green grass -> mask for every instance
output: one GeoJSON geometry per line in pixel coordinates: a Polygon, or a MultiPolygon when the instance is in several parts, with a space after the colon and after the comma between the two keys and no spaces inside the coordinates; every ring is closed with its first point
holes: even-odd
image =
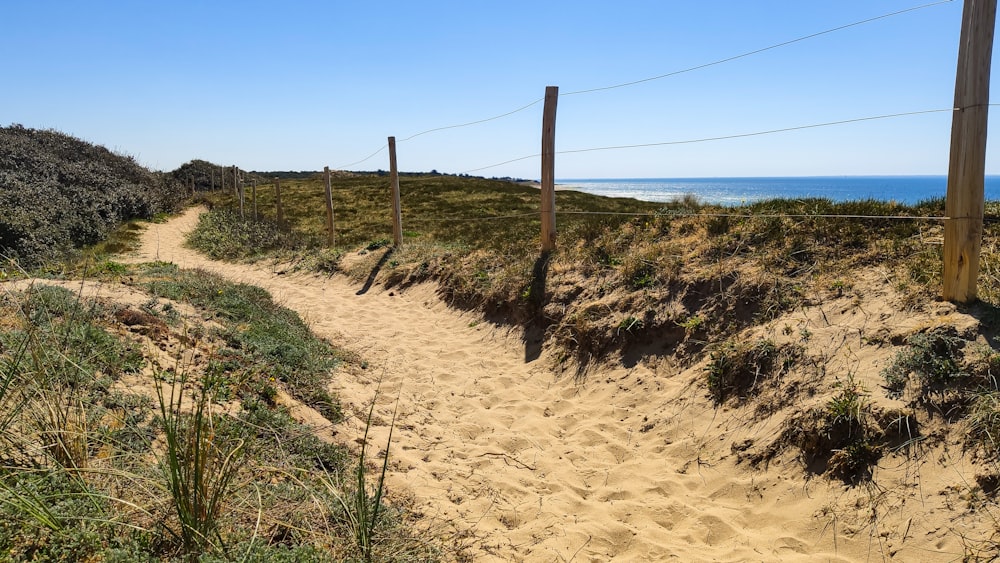
{"type": "Polygon", "coordinates": [[[411,174],[401,178],[405,240],[401,249],[387,250],[391,235],[389,180],[385,175],[364,174],[334,177],[333,190],[337,236],[335,249],[326,249],[324,189],[320,175],[282,180],[286,225],[274,225],[273,188],[258,186],[260,222],[234,217],[232,196],[217,193],[209,198],[216,211],[206,216],[191,240],[194,246],[222,259],[282,259],[299,267],[328,272],[341,271],[357,279],[396,287],[433,280],[450,303],[514,323],[544,323],[551,341],[573,353],[582,364],[666,331],[671,334],[668,348],[687,338],[716,344],[734,331],[771,318],[800,304],[807,292],[830,291],[844,295],[847,273],[871,266],[889,265],[888,280],[913,306],[932,298],[940,282],[940,247],[926,242],[941,237],[941,224],[933,221],[881,219],[885,216],[942,216],[943,199],[908,206],[874,200],[834,203],[823,199],[771,200],[735,207],[700,204],[694,196],[664,204],[620,198],[605,198],[572,191],[557,191],[557,251],[542,261],[539,251],[538,189],[482,178],[411,174]],[[616,320],[630,317],[642,320],[623,336],[616,320]],[[698,331],[670,332],[693,318],[702,319],[698,331]],[[595,301],[610,310],[596,317],[587,312],[595,301]],[[815,215],[866,215],[872,219],[821,217],[815,215]],[[680,302],[683,310],[667,305],[680,302]]]}
{"type": "Polygon", "coordinates": [[[379,498],[364,545],[360,545],[338,499],[353,493],[358,473],[346,449],[319,440],[312,429],[299,424],[274,399],[278,387],[309,402],[336,421],[340,416],[338,400],[324,390],[344,355],[308,333],[301,320],[255,287],[230,284],[202,272],[186,272],[164,263],[125,267],[122,278],[139,287],[159,290],[141,308],[164,332],[146,341],[119,320],[122,305],[92,301],[56,286],[0,295],[0,541],[4,560],[85,561],[436,561],[436,548],[409,532],[406,513],[379,498]],[[152,348],[180,356],[186,349],[208,356],[204,362],[157,367],[152,348]],[[177,312],[183,302],[197,306],[198,315],[177,312]]]}
{"type": "MultiPolygon", "coordinates": [[[[507,249],[523,249],[525,244],[536,246],[540,219],[536,216],[540,192],[536,189],[498,180],[438,175],[405,175],[400,178],[403,224],[407,242],[455,245],[464,248],[492,248],[500,240],[507,249]],[[531,216],[499,220],[490,219],[495,217],[526,214],[531,216]]],[[[388,177],[371,174],[334,178],[332,185],[337,247],[345,249],[368,248],[374,250],[392,241],[391,203],[388,177]]],[[[326,237],[324,186],[322,178],[318,175],[313,178],[282,181],[282,199],[288,230],[296,234],[295,245],[314,247],[325,245],[326,237]]],[[[557,195],[559,210],[563,212],[626,212],[639,210],[652,213],[662,206],[658,204],[598,197],[578,192],[561,191],[557,195]]],[[[276,218],[273,187],[258,185],[260,219],[273,225],[276,218]]],[[[210,248],[219,241],[209,242],[209,238],[226,239],[226,232],[216,232],[214,238],[211,227],[219,225],[213,218],[193,240],[198,248],[210,248]]],[[[559,228],[574,229],[581,225],[603,224],[608,221],[582,217],[566,217],[559,228]]],[[[215,194],[213,204],[226,209],[237,209],[238,205],[233,195],[215,194]]],[[[240,258],[246,249],[224,244],[231,251],[221,257],[240,258]]]]}
{"type": "Polygon", "coordinates": [[[193,400],[193,413],[184,413],[185,386],[189,384],[185,376],[173,379],[169,388],[156,386],[160,416],[158,420],[166,446],[159,460],[178,522],[176,529],[167,527],[171,534],[181,542],[182,549],[194,562],[201,553],[227,553],[225,541],[220,531],[224,504],[231,495],[230,489],[244,461],[242,454],[244,442],[216,438],[215,428],[218,422],[212,412],[215,384],[211,373],[206,373],[193,400]]]}
{"type": "Polygon", "coordinates": [[[145,273],[143,288],[155,296],[189,303],[207,309],[227,325],[220,334],[227,345],[218,352],[218,362],[226,371],[238,371],[246,381],[235,382],[241,393],[250,388],[265,396],[272,394],[266,391],[270,381],[279,381],[285,384],[293,396],[317,410],[331,421],[339,421],[342,417],[339,404],[325,389],[323,383],[327,373],[341,361],[341,354],[324,342],[313,336],[303,321],[292,311],[274,303],[267,292],[255,286],[230,283],[215,275],[200,271],[183,271],[167,264],[154,263],[138,267],[145,273]]]}
{"type": "Polygon", "coordinates": [[[328,481],[330,491],[337,499],[343,511],[343,521],[351,532],[364,561],[368,563],[372,561],[374,544],[381,516],[385,511],[383,500],[385,489],[385,478],[389,460],[389,450],[392,440],[392,431],[395,425],[396,410],[394,410],[380,473],[373,486],[369,486],[365,465],[367,460],[366,453],[368,445],[368,438],[380,386],[372,400],[366,421],[366,425],[356,466],[353,472],[352,490],[346,494],[340,493],[332,480],[328,481]]]}
{"type": "Polygon", "coordinates": [[[981,390],[973,395],[972,403],[968,419],[969,433],[969,443],[978,448],[990,459],[997,460],[1000,456],[1000,393],[995,388],[981,390]]]}

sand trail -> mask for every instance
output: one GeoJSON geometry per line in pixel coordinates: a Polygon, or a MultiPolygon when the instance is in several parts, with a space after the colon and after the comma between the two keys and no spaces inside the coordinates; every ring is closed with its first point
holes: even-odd
{"type": "Polygon", "coordinates": [[[353,420],[337,430],[344,439],[360,437],[367,408],[381,379],[373,446],[383,449],[397,394],[399,401],[391,448],[390,492],[398,497],[411,497],[424,518],[475,561],[843,561],[882,560],[892,549],[925,560],[952,560],[961,547],[938,532],[916,526],[910,534],[923,533],[922,543],[889,546],[876,525],[869,532],[851,520],[832,507],[845,492],[843,485],[822,479],[806,480],[778,467],[756,474],[736,465],[729,444],[773,433],[773,426],[749,423],[740,411],[714,411],[689,376],[641,367],[613,369],[590,374],[584,383],[553,372],[547,356],[528,363],[520,337],[450,309],[426,286],[401,292],[374,288],[364,293],[344,278],[275,273],[272,268],[214,262],[182,246],[183,235],[195,225],[200,210],[192,208],[164,225],[150,225],[135,261],[164,260],[186,268],[201,268],[267,289],[281,303],[299,312],[316,332],[361,355],[368,368],[340,376],[334,385],[353,420]]]}

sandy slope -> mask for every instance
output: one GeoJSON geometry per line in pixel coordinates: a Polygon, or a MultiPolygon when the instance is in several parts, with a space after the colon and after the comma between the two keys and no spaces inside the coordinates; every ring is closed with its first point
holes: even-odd
{"type": "MultiPolygon", "coordinates": [[[[962,515],[958,492],[949,493],[948,483],[973,481],[975,468],[944,451],[921,463],[884,457],[873,486],[851,489],[822,477],[808,480],[790,455],[778,459],[765,471],[753,471],[737,463],[731,444],[772,437],[780,419],[751,424],[749,411],[713,408],[700,384],[701,364],[685,371],[667,367],[606,370],[591,374],[583,384],[554,373],[546,356],[527,364],[521,340],[445,307],[426,286],[400,293],[373,288],[365,294],[345,279],[275,273],[272,269],[213,262],[181,246],[183,234],[194,226],[199,210],[193,209],[163,225],[150,225],[137,260],[162,260],[213,271],[233,280],[260,285],[306,318],[315,331],[358,353],[370,363],[359,377],[344,375],[335,385],[349,411],[358,414],[338,438],[352,440],[362,433],[360,421],[381,377],[375,445],[384,447],[395,398],[400,397],[392,442],[390,487],[394,496],[411,496],[429,524],[476,561],[866,561],[870,560],[943,561],[961,559],[964,533],[973,536],[985,529],[975,516],[962,515]]],[[[888,350],[863,356],[860,337],[874,317],[885,327],[935,321],[902,317],[889,306],[873,302],[859,312],[835,302],[827,309],[812,309],[780,321],[796,328],[808,326],[819,353],[829,353],[829,369],[856,369],[863,374],[887,356],[888,350]]],[[[760,329],[785,334],[776,326],[760,329]]]]}

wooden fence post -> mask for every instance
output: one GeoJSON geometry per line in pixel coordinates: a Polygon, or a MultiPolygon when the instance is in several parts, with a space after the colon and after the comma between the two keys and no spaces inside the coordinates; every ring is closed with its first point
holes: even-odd
{"type": "Polygon", "coordinates": [[[393,230],[394,244],[398,249],[402,244],[401,205],[399,181],[397,165],[395,142],[395,137],[391,135],[388,139],[390,166],[390,174],[393,210],[393,230]]]}
{"type": "Polygon", "coordinates": [[[332,248],[335,244],[334,213],[332,196],[331,173],[329,167],[324,167],[325,181],[325,196],[326,202],[328,238],[328,246],[332,248]]]}
{"type": "Polygon", "coordinates": [[[283,209],[281,200],[281,196],[280,179],[276,177],[274,179],[275,194],[276,206],[276,216],[279,227],[284,221],[283,209]]]}
{"type": "Polygon", "coordinates": [[[224,167],[220,166],[220,192],[224,194],[225,192],[225,171],[224,167]]]}
{"type": "Polygon", "coordinates": [[[543,116],[541,174],[541,240],[542,252],[549,252],[555,249],[556,235],[555,200],[554,183],[555,139],[555,125],[558,96],[558,86],[548,86],[545,91],[543,116]]]}
{"type": "Polygon", "coordinates": [[[253,217],[255,221],[258,220],[257,192],[257,180],[252,178],[251,185],[251,190],[253,213],[253,217]]]}
{"type": "Polygon", "coordinates": [[[237,182],[238,192],[238,196],[240,208],[240,212],[241,218],[245,220],[246,216],[245,211],[245,188],[244,183],[242,177],[240,177],[237,182]]]}
{"type": "Polygon", "coordinates": [[[965,0],[957,68],[948,180],[947,187],[944,233],[944,267],[942,296],[945,300],[962,303],[972,302],[976,300],[983,227],[984,201],[984,185],[991,59],[996,13],[996,0],[965,0]]]}

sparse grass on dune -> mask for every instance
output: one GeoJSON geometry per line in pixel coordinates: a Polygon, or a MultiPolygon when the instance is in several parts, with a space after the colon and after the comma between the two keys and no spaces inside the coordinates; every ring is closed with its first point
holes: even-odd
{"type": "Polygon", "coordinates": [[[372,275],[388,286],[436,279],[444,296],[456,305],[479,310],[505,322],[540,323],[548,335],[581,364],[650,338],[650,334],[668,335],[665,351],[687,343],[711,341],[753,322],[780,314],[816,290],[849,291],[853,274],[859,268],[882,266],[888,279],[916,303],[932,297],[939,279],[941,223],[931,220],[860,218],[855,216],[932,217],[943,215],[943,199],[908,206],[874,200],[834,203],[823,199],[769,200],[733,208],[701,204],[693,197],[666,204],[594,196],[574,191],[557,191],[558,250],[543,260],[539,253],[539,190],[509,182],[439,175],[406,175],[401,178],[404,232],[404,247],[390,251],[391,227],[388,176],[372,175],[337,175],[333,181],[337,248],[325,249],[323,177],[282,181],[286,223],[283,234],[257,238],[269,242],[219,251],[272,224],[273,189],[257,189],[263,222],[243,221],[223,210],[233,206],[232,196],[218,195],[211,201],[218,211],[206,217],[191,242],[218,257],[287,259],[310,269],[345,272],[363,281],[372,275]],[[693,317],[704,320],[695,328],[688,324],[693,317]]]}
{"type": "MultiPolygon", "coordinates": [[[[430,242],[474,248],[492,248],[499,240],[511,248],[522,249],[536,244],[538,228],[538,189],[497,180],[439,175],[403,175],[400,180],[404,236],[407,241],[430,242]],[[491,219],[496,217],[523,214],[530,216],[504,220],[491,219]]],[[[390,183],[388,175],[366,174],[362,175],[338,175],[333,178],[332,189],[336,229],[336,247],[346,249],[356,249],[377,241],[392,240],[390,183]]],[[[313,247],[325,245],[326,237],[324,181],[321,174],[309,179],[282,180],[281,184],[284,213],[288,229],[313,247]]],[[[559,211],[653,212],[662,206],[657,204],[594,196],[577,192],[558,192],[559,211]]],[[[259,218],[272,222],[276,220],[274,188],[271,184],[260,184],[257,189],[259,218]]],[[[238,209],[236,198],[230,194],[216,194],[211,202],[220,207],[238,209]]],[[[593,221],[585,218],[571,218],[564,221],[566,226],[593,221]]],[[[248,190],[246,196],[248,216],[253,216],[248,190]]]]}
{"type": "Polygon", "coordinates": [[[435,549],[408,531],[405,512],[355,492],[358,483],[366,487],[363,470],[355,470],[345,449],[319,439],[312,429],[295,421],[282,391],[321,412],[332,425],[341,418],[338,401],[325,390],[332,371],[345,356],[310,334],[296,314],[274,304],[262,289],[231,284],[205,272],[185,272],[169,264],[155,263],[136,266],[117,265],[125,271],[114,277],[150,293],[142,307],[89,299],[61,287],[40,285],[0,294],[0,462],[0,544],[6,561],[435,561],[435,549]],[[338,499],[351,497],[374,503],[364,544],[355,535],[355,516],[338,499]]]}
{"type": "MultiPolygon", "coordinates": [[[[539,255],[537,218],[449,222],[436,219],[479,218],[537,213],[538,190],[478,179],[415,175],[404,178],[404,227],[408,233],[402,248],[389,250],[388,179],[376,176],[337,177],[338,248],[322,249],[322,214],[297,218],[303,210],[322,210],[320,179],[300,180],[296,188],[312,194],[313,202],[297,209],[286,205],[291,227],[314,239],[312,250],[300,246],[291,250],[303,266],[345,271],[359,280],[373,278],[388,286],[435,280],[442,295],[458,306],[476,309],[500,322],[521,324],[555,349],[560,362],[583,377],[592,363],[631,355],[666,356],[683,366],[707,358],[707,387],[719,404],[745,400],[762,378],[781,379],[787,370],[798,369],[792,349],[736,345],[740,331],[817,300],[847,296],[863,299],[859,276],[875,276],[903,297],[902,306],[919,309],[936,299],[940,283],[943,199],[908,205],[872,200],[835,203],[822,199],[770,200],[732,208],[702,204],[692,197],[666,204],[602,198],[566,191],[557,192],[557,207],[559,215],[558,250],[545,258],[539,255]]],[[[781,447],[798,444],[806,458],[822,460],[821,467],[851,483],[871,476],[871,467],[903,431],[891,426],[905,420],[908,434],[919,426],[914,416],[873,410],[867,391],[848,374],[826,405],[791,423],[781,447]]],[[[995,382],[980,377],[955,392],[950,404],[939,394],[933,396],[934,408],[969,407],[973,391],[979,393],[974,425],[980,444],[991,444],[995,382]]],[[[998,230],[989,222],[985,231],[980,295],[988,308],[998,306],[998,230]]],[[[964,363],[941,367],[949,378],[960,378],[964,363]]],[[[293,255],[278,246],[263,255],[280,260],[293,255]]],[[[767,417],[770,407],[761,403],[756,410],[767,417]]],[[[918,335],[908,349],[919,349],[918,335]]],[[[292,190],[285,201],[297,199],[292,190]]]]}

